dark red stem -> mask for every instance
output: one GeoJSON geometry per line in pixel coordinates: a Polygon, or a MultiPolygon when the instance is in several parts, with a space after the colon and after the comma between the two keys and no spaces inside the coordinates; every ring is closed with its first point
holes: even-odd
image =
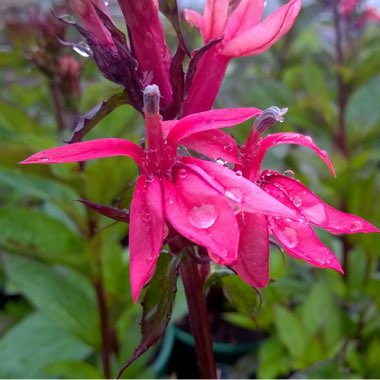
{"type": "Polygon", "coordinates": [[[199,372],[201,378],[206,379],[216,378],[216,371],[215,360],[212,345],[212,340],[208,314],[203,286],[203,281],[199,271],[200,267],[189,255],[184,255],[181,261],[180,267],[180,271],[186,295],[191,326],[195,342],[195,347],[199,372]]]}

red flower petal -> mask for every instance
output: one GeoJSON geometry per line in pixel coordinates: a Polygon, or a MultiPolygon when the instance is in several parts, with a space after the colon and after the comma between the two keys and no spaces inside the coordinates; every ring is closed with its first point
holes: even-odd
{"type": "Polygon", "coordinates": [[[228,11],[229,5],[229,0],[207,0],[205,6],[203,18],[204,18],[204,42],[206,43],[212,39],[216,39],[222,36],[227,18],[228,11]]]}
{"type": "Polygon", "coordinates": [[[307,218],[310,222],[335,234],[345,233],[346,234],[379,232],[378,229],[363,219],[354,215],[339,211],[325,203],[305,186],[296,180],[277,173],[265,177],[267,181],[283,188],[287,195],[294,204],[307,218]]]}
{"type": "Polygon", "coordinates": [[[239,4],[228,19],[225,30],[225,36],[224,41],[226,42],[239,35],[258,24],[261,18],[263,10],[264,4],[264,0],[241,0],[239,4]]]}
{"type": "Polygon", "coordinates": [[[223,196],[185,165],[175,168],[173,175],[173,182],[167,180],[163,177],[163,183],[165,191],[165,213],[167,218],[174,228],[184,236],[195,243],[207,248],[212,259],[218,263],[229,265],[236,263],[239,237],[239,231],[237,221],[231,208],[223,196]]]}
{"type": "Polygon", "coordinates": [[[209,130],[211,131],[198,132],[181,140],[181,144],[212,159],[223,158],[226,162],[237,163],[238,161],[238,148],[235,139],[225,132],[218,130],[209,130]]]}
{"type": "Polygon", "coordinates": [[[157,260],[162,248],[164,235],[164,219],[161,184],[158,178],[154,178],[152,182],[148,183],[145,176],[140,176],[137,181],[131,204],[130,213],[129,245],[130,247],[130,277],[133,301],[136,303],[143,287],[153,276],[157,260]]]}
{"type": "Polygon", "coordinates": [[[237,216],[240,230],[240,237],[238,255],[238,260],[236,264],[232,266],[242,280],[248,284],[255,287],[263,287],[267,286],[269,279],[269,236],[266,216],[252,213],[242,213],[237,216]]]}
{"type": "Polygon", "coordinates": [[[185,9],[184,12],[184,16],[186,21],[192,26],[198,28],[202,35],[205,40],[204,33],[204,20],[202,15],[197,12],[193,11],[194,10],[185,9]]]}
{"type": "Polygon", "coordinates": [[[262,111],[256,108],[235,108],[231,109],[221,109],[202,112],[189,115],[178,121],[170,131],[166,139],[175,146],[184,138],[198,132],[234,126],[256,116],[262,112],[262,111]]]}
{"type": "Polygon", "coordinates": [[[226,197],[228,201],[235,210],[251,212],[268,215],[279,216],[287,218],[298,218],[297,214],[292,210],[287,207],[253,183],[235,172],[221,165],[211,162],[188,157],[183,157],[183,162],[187,163],[195,171],[216,190],[226,197]],[[214,186],[216,182],[219,186],[214,186]]]}
{"type": "Polygon", "coordinates": [[[140,166],[143,150],[137,145],[131,141],[115,138],[105,138],[96,140],[74,143],[49,149],[36,153],[20,163],[23,164],[52,164],[59,163],[76,162],[114,156],[123,155],[131,157],[140,166]]]}
{"type": "Polygon", "coordinates": [[[229,41],[225,46],[223,50],[223,54],[230,57],[247,56],[260,54],[271,47],[276,42],[285,34],[286,34],[293,25],[301,7],[301,0],[291,0],[260,23],[229,41]]]}
{"type": "Polygon", "coordinates": [[[296,133],[290,132],[271,134],[267,136],[260,141],[254,146],[246,148],[247,154],[252,154],[252,159],[250,163],[250,178],[257,178],[259,174],[262,161],[263,161],[266,151],[275,146],[283,144],[294,144],[304,146],[309,148],[316,152],[321,159],[326,163],[330,170],[335,177],[335,172],[332,164],[326,152],[318,148],[318,147],[313,141],[311,137],[296,133]]]}
{"type": "Polygon", "coordinates": [[[342,273],[344,272],[339,262],[333,253],[325,246],[322,243],[307,222],[300,222],[288,219],[268,217],[270,227],[274,235],[284,248],[289,255],[295,258],[304,260],[317,267],[324,268],[330,268],[342,273]]]}

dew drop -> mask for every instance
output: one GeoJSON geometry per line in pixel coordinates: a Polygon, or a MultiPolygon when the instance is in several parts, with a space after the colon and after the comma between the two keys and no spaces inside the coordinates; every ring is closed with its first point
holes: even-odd
{"type": "Polygon", "coordinates": [[[90,47],[87,43],[83,42],[81,42],[73,46],[73,50],[81,56],[86,58],[91,56],[92,55],[92,51],[90,47]]]}
{"type": "Polygon", "coordinates": [[[169,198],[168,201],[169,204],[172,205],[174,204],[174,199],[173,198],[169,198]]]}
{"type": "Polygon", "coordinates": [[[109,5],[109,1],[108,0],[104,0],[104,3],[106,7],[109,5]]]}
{"type": "Polygon", "coordinates": [[[151,215],[149,211],[146,211],[143,216],[143,218],[142,216],[143,221],[147,223],[151,221],[151,215]]]}
{"type": "Polygon", "coordinates": [[[224,158],[218,157],[220,158],[217,158],[215,162],[220,165],[222,165],[222,166],[226,164],[226,160],[222,159],[224,158]]]}
{"type": "Polygon", "coordinates": [[[189,214],[189,219],[191,224],[195,227],[201,229],[205,229],[209,228],[214,225],[218,215],[218,212],[214,206],[210,204],[201,204],[203,205],[193,207],[189,214]]]}
{"type": "Polygon", "coordinates": [[[75,19],[70,15],[63,15],[59,18],[63,21],[67,23],[74,24],[75,24],[75,19]]]}
{"type": "Polygon", "coordinates": [[[230,188],[225,191],[225,196],[230,199],[238,203],[241,203],[243,198],[243,195],[240,189],[238,188],[230,188]]]}
{"type": "Polygon", "coordinates": [[[233,148],[233,144],[231,143],[227,143],[229,144],[224,145],[224,150],[227,152],[232,152],[233,148]]]}
{"type": "Polygon", "coordinates": [[[295,178],[295,175],[293,171],[291,170],[286,170],[284,171],[284,175],[285,175],[291,178],[295,178]]]}
{"type": "Polygon", "coordinates": [[[293,228],[288,227],[284,227],[284,228],[282,231],[283,238],[286,240],[286,245],[290,248],[295,248],[298,244],[299,243],[297,233],[293,228]]]}
{"type": "Polygon", "coordinates": [[[363,223],[360,221],[357,221],[353,222],[350,226],[350,228],[349,228],[351,232],[353,232],[361,230],[363,227],[363,223]]]}
{"type": "Polygon", "coordinates": [[[320,204],[315,204],[315,205],[304,210],[303,211],[306,216],[307,217],[313,222],[317,224],[321,224],[325,222],[326,218],[326,213],[323,203],[318,203],[320,204]]]}
{"type": "Polygon", "coordinates": [[[179,177],[183,179],[187,177],[187,170],[184,168],[180,168],[178,174],[179,172],[179,177]]]}
{"type": "Polygon", "coordinates": [[[302,206],[302,202],[301,198],[297,197],[296,196],[293,200],[293,202],[296,207],[300,207],[302,206]]]}
{"type": "Polygon", "coordinates": [[[242,175],[242,171],[238,170],[238,172],[237,170],[235,174],[237,177],[241,177],[242,175]]]}
{"type": "Polygon", "coordinates": [[[148,31],[145,35],[144,42],[146,48],[152,48],[154,46],[154,42],[152,34],[149,32],[148,31]]]}

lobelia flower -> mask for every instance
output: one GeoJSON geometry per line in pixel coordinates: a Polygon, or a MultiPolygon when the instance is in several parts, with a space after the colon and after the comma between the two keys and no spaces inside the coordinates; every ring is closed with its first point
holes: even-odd
{"type": "Polygon", "coordinates": [[[185,10],[185,16],[186,20],[201,31],[205,45],[221,38],[221,41],[208,48],[199,60],[184,104],[184,115],[207,110],[212,107],[229,62],[232,58],[244,56],[252,56],[260,54],[268,49],[285,34],[289,31],[295,21],[301,6],[301,0],[291,0],[268,17],[260,22],[265,4],[265,0],[241,0],[235,9],[231,10],[229,4],[229,0],[206,0],[203,16],[191,10],[185,10]]]}
{"type": "Polygon", "coordinates": [[[259,172],[266,151],[272,147],[282,144],[293,144],[305,146],[316,152],[322,160],[326,163],[333,175],[335,175],[333,167],[325,151],[320,150],[314,143],[310,137],[295,133],[277,133],[261,137],[263,132],[277,121],[283,121],[283,116],[287,110],[271,107],[262,113],[256,120],[250,135],[241,150],[240,164],[235,165],[235,170],[240,170],[243,176],[260,186],[263,190],[294,211],[298,216],[297,220],[282,217],[243,212],[237,216],[240,232],[240,238],[237,264],[231,266],[245,282],[256,287],[265,287],[269,279],[269,233],[272,233],[288,254],[297,259],[302,259],[317,267],[324,268],[331,268],[343,273],[340,263],[335,256],[318,238],[311,226],[320,227],[334,234],[345,234],[379,232],[377,228],[361,218],[335,209],[324,202],[306,187],[297,180],[277,172],[266,170],[259,172]]]}
{"type": "Polygon", "coordinates": [[[144,104],[147,148],[143,149],[135,143],[122,139],[108,138],[71,144],[50,149],[36,153],[21,163],[24,164],[49,164],[80,161],[122,155],[131,157],[138,165],[140,170],[130,208],[130,228],[129,232],[130,262],[130,278],[133,298],[136,303],[142,288],[151,278],[165,238],[165,224],[170,225],[182,235],[191,241],[207,248],[210,258],[216,262],[226,265],[236,264],[239,239],[239,229],[235,214],[241,211],[252,212],[258,215],[269,215],[285,218],[297,218],[296,213],[253,183],[220,164],[189,157],[180,157],[177,151],[177,146],[190,135],[203,131],[235,125],[258,115],[261,111],[255,108],[220,109],[192,115],[177,121],[162,121],[159,112],[159,91],[157,86],[151,85],[144,90],[144,104]],[[170,129],[165,139],[164,131],[170,129]]]}

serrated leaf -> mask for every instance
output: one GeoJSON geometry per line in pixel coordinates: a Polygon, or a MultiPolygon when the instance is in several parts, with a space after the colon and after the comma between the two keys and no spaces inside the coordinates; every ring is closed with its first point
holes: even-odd
{"type": "Polygon", "coordinates": [[[37,210],[32,210],[24,208],[8,207],[0,208],[0,247],[8,251],[19,253],[26,253],[29,255],[39,257],[51,262],[64,263],[71,265],[82,265],[85,261],[85,257],[81,254],[85,248],[82,239],[70,230],[61,222],[44,214],[37,210]]]}
{"type": "Polygon", "coordinates": [[[143,316],[141,321],[142,331],[142,340],[131,357],[127,361],[119,372],[117,377],[121,376],[122,372],[135,360],[145,352],[164,335],[165,331],[170,320],[176,293],[178,272],[178,268],[180,260],[179,256],[173,256],[169,254],[161,254],[154,277],[150,282],[148,286],[142,303],[143,307],[143,316]]]}
{"type": "Polygon", "coordinates": [[[63,329],[55,322],[42,313],[37,312],[30,315],[7,331],[0,340],[0,377],[5,378],[40,378],[50,378],[49,372],[45,370],[47,366],[62,360],[80,360],[92,353],[93,349],[76,338],[63,329]]]}
{"type": "Polygon", "coordinates": [[[61,267],[55,268],[49,265],[31,259],[8,254],[4,260],[5,267],[5,271],[8,277],[17,288],[37,309],[49,316],[62,326],[80,338],[88,344],[94,347],[98,347],[100,343],[99,322],[95,296],[89,297],[88,286],[84,290],[81,283],[89,283],[86,279],[78,273],[74,272],[76,277],[81,277],[81,281],[72,281],[70,278],[70,271],[61,267]]]}

